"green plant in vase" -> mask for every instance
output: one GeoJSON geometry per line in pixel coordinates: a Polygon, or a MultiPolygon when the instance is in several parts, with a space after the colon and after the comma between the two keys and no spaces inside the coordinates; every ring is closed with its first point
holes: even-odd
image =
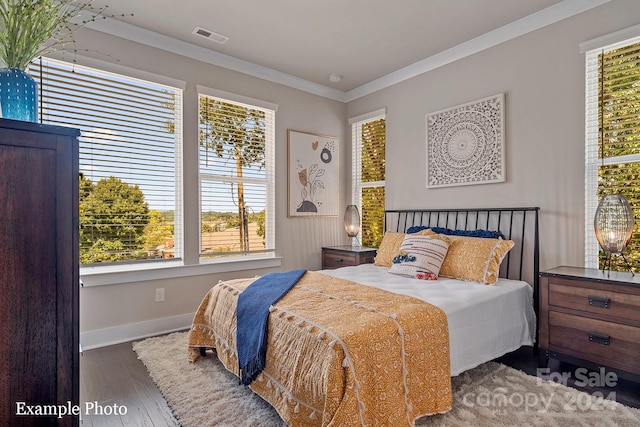
{"type": "Polygon", "coordinates": [[[0,104],[2,117],[28,121],[37,121],[37,86],[35,81],[26,73],[26,69],[31,61],[47,53],[59,50],[65,50],[66,45],[75,44],[74,31],[85,24],[103,15],[105,8],[95,11],[91,9],[91,1],[65,0],[0,0],[0,59],[6,68],[0,69],[0,104]],[[86,10],[87,16],[83,20],[78,17],[86,10]],[[80,22],[75,22],[77,17],[80,22]]]}

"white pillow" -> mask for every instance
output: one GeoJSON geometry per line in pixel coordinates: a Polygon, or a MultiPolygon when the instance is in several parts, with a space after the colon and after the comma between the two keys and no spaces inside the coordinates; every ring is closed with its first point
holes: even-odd
{"type": "Polygon", "coordinates": [[[442,236],[407,234],[400,246],[400,251],[393,259],[389,272],[395,274],[426,280],[436,280],[441,267],[449,247],[449,238],[442,236]]]}

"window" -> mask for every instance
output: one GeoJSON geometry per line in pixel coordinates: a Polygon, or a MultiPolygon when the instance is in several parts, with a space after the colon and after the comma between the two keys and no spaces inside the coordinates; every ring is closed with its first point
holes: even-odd
{"type": "Polygon", "coordinates": [[[178,88],[50,59],[43,59],[32,64],[28,71],[40,84],[40,118],[43,123],[75,127],[81,129],[80,146],[80,259],[82,265],[102,265],[120,262],[137,262],[182,257],[180,196],[181,174],[181,121],[182,90],[178,88]]]}
{"type": "Polygon", "coordinates": [[[353,182],[352,197],[352,203],[359,207],[362,219],[361,234],[361,244],[364,246],[378,248],[384,232],[385,186],[385,154],[386,134],[385,109],[348,120],[352,129],[352,178],[353,182]]]}
{"type": "MultiPolygon", "coordinates": [[[[593,220],[599,199],[606,194],[623,194],[630,202],[636,221],[640,218],[640,37],[586,52],[586,137],[585,252],[585,266],[593,268],[603,268],[604,254],[599,248],[594,231],[593,220]]],[[[640,233],[636,226],[631,242],[624,253],[634,270],[640,268],[640,233]]],[[[627,270],[624,260],[613,257],[611,270],[627,270]]]]}
{"type": "Polygon", "coordinates": [[[199,98],[199,140],[200,216],[201,233],[200,242],[200,258],[205,259],[272,253],[275,248],[274,146],[275,142],[274,122],[277,106],[261,101],[246,98],[198,86],[199,98]]]}

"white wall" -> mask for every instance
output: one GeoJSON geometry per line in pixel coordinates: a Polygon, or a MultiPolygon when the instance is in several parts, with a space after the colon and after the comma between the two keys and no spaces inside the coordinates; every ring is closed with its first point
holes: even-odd
{"type": "Polygon", "coordinates": [[[536,206],[541,207],[541,269],[547,269],[559,265],[584,266],[584,56],[579,51],[578,43],[640,23],[640,2],[633,0],[615,0],[610,3],[512,40],[349,103],[346,114],[350,117],[387,106],[387,179],[386,202],[388,208],[536,206]],[[425,114],[490,96],[501,92],[505,92],[506,154],[506,182],[501,183],[430,189],[426,188],[425,114]]]}
{"type": "MultiPolygon", "coordinates": [[[[343,207],[350,194],[350,130],[346,123],[347,118],[387,107],[387,208],[541,206],[541,268],[546,269],[558,265],[583,265],[584,225],[584,59],[577,48],[580,42],[640,23],[640,2],[633,0],[614,0],[609,3],[349,103],[344,104],[99,33],[84,30],[78,38],[79,47],[110,55],[123,65],[186,81],[185,110],[197,108],[195,85],[199,84],[279,104],[276,120],[277,250],[283,258],[281,270],[296,268],[319,269],[321,246],[344,242],[341,218],[315,219],[287,218],[286,128],[338,136],[341,142],[341,181],[344,185],[341,199],[343,207]],[[499,93],[506,93],[506,183],[430,189],[425,186],[425,114],[499,93]]],[[[200,300],[212,284],[223,278],[259,275],[265,271],[251,271],[85,288],[81,290],[81,330],[86,340],[96,342],[166,329],[168,324],[188,324],[187,315],[194,312],[200,300]],[[157,286],[166,288],[166,303],[154,303],[154,290],[157,286]]],[[[197,203],[197,171],[197,167],[186,171],[185,203],[197,203]]],[[[185,156],[195,156],[197,151],[196,122],[186,122],[185,156]]],[[[192,218],[188,226],[197,228],[197,218],[192,218]]]]}

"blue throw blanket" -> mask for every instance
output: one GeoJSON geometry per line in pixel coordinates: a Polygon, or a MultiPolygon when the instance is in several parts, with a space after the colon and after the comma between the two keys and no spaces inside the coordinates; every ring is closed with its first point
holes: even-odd
{"type": "Polygon", "coordinates": [[[265,364],[267,343],[267,330],[269,311],[269,307],[281,299],[307,271],[305,269],[276,273],[269,273],[255,280],[239,295],[237,307],[237,328],[236,341],[241,378],[240,383],[248,386],[264,368],[265,364]]]}

